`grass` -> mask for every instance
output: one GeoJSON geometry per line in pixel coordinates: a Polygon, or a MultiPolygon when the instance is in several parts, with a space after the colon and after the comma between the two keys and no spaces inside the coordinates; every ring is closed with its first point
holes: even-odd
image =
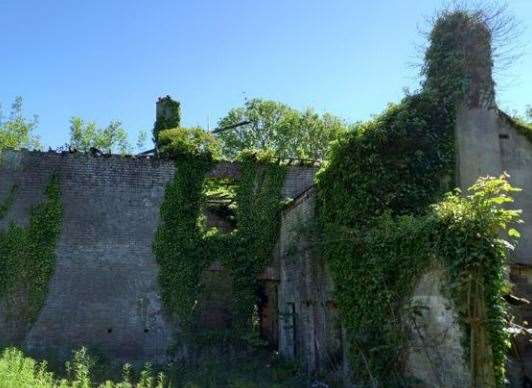
{"type": "Polygon", "coordinates": [[[135,382],[131,377],[131,372],[129,367],[125,365],[122,381],[118,382],[106,381],[99,384],[92,381],[91,369],[95,363],[84,348],[74,353],[73,359],[66,364],[67,376],[63,378],[58,378],[50,370],[46,361],[38,362],[26,356],[19,350],[15,348],[9,348],[4,350],[0,359],[0,388],[92,388],[96,387],[107,388],[164,388],[168,386],[163,374],[154,377],[149,366],[145,367],[140,373],[135,382]]]}
{"type": "Polygon", "coordinates": [[[202,362],[200,366],[195,368],[185,367],[179,367],[168,370],[168,376],[174,387],[193,388],[287,388],[308,387],[310,382],[309,377],[299,371],[298,366],[294,363],[283,362],[276,357],[266,352],[249,355],[240,359],[227,360],[222,357],[214,357],[202,362]]]}
{"type": "MultiPolygon", "coordinates": [[[[124,366],[121,379],[114,381],[102,379],[102,365],[97,365],[95,359],[89,355],[85,348],[75,352],[73,358],[65,364],[64,376],[57,376],[46,361],[39,362],[29,357],[16,348],[8,348],[3,351],[0,358],[0,388],[144,388],[286,388],[309,387],[311,380],[305,374],[300,372],[296,364],[283,362],[266,352],[259,352],[241,359],[228,360],[222,356],[211,358],[193,366],[168,366],[163,373],[156,374],[148,364],[140,373],[135,373],[129,365],[124,366]]],[[[107,369],[108,376],[115,374],[111,370],[107,369]]]]}

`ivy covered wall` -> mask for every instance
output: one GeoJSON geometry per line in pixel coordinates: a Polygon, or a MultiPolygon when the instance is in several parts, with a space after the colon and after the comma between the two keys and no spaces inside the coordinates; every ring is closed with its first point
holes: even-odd
{"type": "MultiPolygon", "coordinates": [[[[421,90],[389,108],[370,122],[359,125],[354,131],[334,145],[329,159],[317,176],[320,226],[323,234],[322,252],[332,272],[340,315],[347,332],[347,343],[355,381],[377,386],[408,385],[403,373],[405,334],[400,308],[410,297],[419,276],[436,261],[442,264],[449,277],[445,292],[453,298],[465,334],[464,345],[471,372],[472,387],[503,385],[507,342],[505,329],[506,309],[502,297],[507,288],[504,277],[507,256],[511,243],[499,239],[499,231],[518,221],[518,212],[502,208],[514,190],[504,178],[480,180],[466,197],[456,191],[443,196],[455,186],[455,120],[460,110],[488,108],[494,104],[490,49],[491,33],[483,13],[445,12],[436,20],[425,57],[424,82],[421,90]]],[[[518,236],[517,230],[509,229],[509,241],[518,236]]]]}
{"type": "MultiPolygon", "coordinates": [[[[17,325],[19,329],[4,331],[0,343],[5,344],[16,343],[20,340],[19,335],[27,332],[35,321],[46,299],[49,282],[55,269],[55,249],[61,228],[62,214],[59,181],[56,176],[52,176],[44,192],[45,200],[39,204],[31,208],[29,216],[29,223],[26,227],[11,223],[6,230],[0,230],[0,260],[2,264],[0,268],[0,301],[3,321],[11,321],[10,326],[17,325]]],[[[13,186],[3,204],[4,212],[1,216],[8,212],[15,199],[17,186],[13,186]]]]}
{"type": "Polygon", "coordinates": [[[197,331],[197,314],[201,306],[197,306],[205,285],[201,282],[204,271],[216,261],[229,271],[232,282],[232,315],[229,330],[208,334],[222,337],[229,335],[234,341],[253,342],[258,340],[256,308],[258,301],[258,276],[271,261],[274,246],[278,236],[281,202],[281,191],[285,178],[286,168],[268,158],[263,158],[254,154],[243,154],[239,162],[240,177],[236,186],[235,203],[236,228],[228,234],[216,228],[207,229],[202,210],[207,198],[204,189],[207,173],[215,164],[210,153],[194,154],[185,153],[175,156],[176,170],[175,177],[166,188],[165,199],[161,208],[161,223],[154,242],[154,252],[161,267],[160,280],[164,301],[168,310],[179,323],[189,342],[198,342],[203,333],[197,331]]]}
{"type": "MultiPolygon", "coordinates": [[[[355,381],[374,386],[407,385],[403,372],[405,337],[402,306],[410,297],[421,275],[437,261],[447,276],[444,292],[454,302],[462,332],[473,386],[494,386],[503,384],[508,335],[504,329],[508,317],[502,295],[509,289],[504,276],[508,252],[519,234],[511,225],[519,221],[519,213],[506,207],[515,191],[506,177],[480,179],[467,193],[454,192],[457,157],[455,139],[456,117],[465,110],[493,108],[494,99],[489,52],[491,33],[481,14],[443,13],[436,21],[426,53],[423,87],[369,122],[361,124],[335,143],[316,180],[319,224],[317,243],[334,278],[336,298],[355,381]],[[508,231],[503,240],[501,230],[508,231]]],[[[91,159],[87,156],[57,155],[25,158],[22,170],[16,162],[4,169],[3,177],[19,173],[37,181],[43,158],[50,158],[66,175],[66,235],[58,248],[62,272],[53,285],[50,300],[27,342],[36,349],[75,346],[86,339],[117,356],[162,359],[172,339],[166,313],[179,323],[185,341],[192,343],[203,337],[196,324],[199,303],[206,292],[202,275],[211,264],[220,263],[228,272],[231,283],[231,313],[229,330],[213,334],[246,345],[261,344],[257,337],[258,276],[268,264],[278,237],[284,185],[289,167],[267,155],[245,152],[237,162],[240,173],[228,209],[235,230],[224,231],[207,227],[204,214],[209,199],[208,176],[216,161],[211,150],[184,141],[164,143],[172,160],[91,159]],[[73,317],[60,314],[67,308],[83,312],[73,317]],[[160,289],[164,308],[158,303],[160,289]]],[[[53,253],[62,219],[57,183],[53,179],[47,190],[47,200],[32,211],[28,226],[8,228],[0,238],[0,256],[6,261],[18,259],[3,269],[1,287],[7,293],[15,278],[36,282],[29,292],[28,321],[36,320],[53,267],[53,253]]],[[[0,201],[0,218],[6,214],[18,192],[13,189],[0,201]]],[[[173,122],[156,125],[159,130],[179,125],[179,104],[172,102],[173,122]]]]}

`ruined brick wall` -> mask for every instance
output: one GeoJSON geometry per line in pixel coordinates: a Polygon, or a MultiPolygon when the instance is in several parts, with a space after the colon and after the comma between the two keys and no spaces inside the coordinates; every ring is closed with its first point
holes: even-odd
{"type": "Polygon", "coordinates": [[[87,344],[96,351],[117,359],[134,362],[147,360],[162,361],[171,337],[171,326],[164,317],[157,288],[157,265],[151,249],[154,233],[159,221],[159,209],[167,182],[172,178],[175,169],[171,163],[144,159],[127,159],[118,157],[94,158],[81,154],[4,152],[0,169],[0,197],[4,196],[13,183],[18,186],[15,202],[0,227],[4,227],[10,222],[24,224],[27,220],[30,208],[42,199],[42,192],[52,173],[60,176],[61,194],[64,211],[62,230],[56,251],[57,259],[55,272],[50,283],[47,300],[36,322],[24,336],[23,344],[30,353],[37,356],[52,355],[60,359],[69,358],[72,350],[87,344]]]}
{"type": "MultiPolygon", "coordinates": [[[[125,158],[118,156],[92,157],[84,154],[25,152],[0,153],[0,202],[7,196],[13,185],[18,187],[14,202],[5,218],[0,221],[0,229],[4,229],[12,222],[22,225],[27,224],[30,208],[44,199],[42,194],[52,174],[59,175],[64,213],[62,230],[56,251],[57,260],[55,272],[50,282],[48,297],[33,327],[22,327],[6,316],[0,304],[0,342],[22,344],[32,355],[62,358],[70,358],[71,351],[85,345],[110,359],[136,363],[165,361],[168,347],[175,345],[172,341],[176,325],[165,317],[159,294],[157,281],[158,267],[152,251],[153,238],[159,222],[159,211],[166,185],[174,175],[175,169],[172,161],[143,158],[125,158]]],[[[284,196],[293,198],[312,185],[315,169],[290,167],[282,192],[284,196]]],[[[216,297],[204,303],[215,307],[204,318],[205,326],[217,325],[225,319],[225,310],[219,306],[223,296],[213,293],[216,297]]],[[[238,166],[222,162],[210,172],[210,176],[239,176],[238,166]]],[[[226,290],[227,277],[216,275],[217,268],[209,268],[212,274],[205,274],[218,289],[226,290]]]]}

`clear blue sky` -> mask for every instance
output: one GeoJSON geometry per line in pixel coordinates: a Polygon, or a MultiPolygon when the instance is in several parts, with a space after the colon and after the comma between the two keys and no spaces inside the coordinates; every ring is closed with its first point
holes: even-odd
{"type": "MultiPolygon", "coordinates": [[[[139,129],[152,130],[156,97],[169,94],[182,101],[184,125],[215,126],[218,119],[232,107],[242,104],[244,96],[276,99],[298,108],[313,107],[322,112],[329,111],[350,121],[367,119],[401,97],[403,87],[416,88],[418,69],[412,66],[422,60],[418,45],[425,43],[418,30],[426,26],[425,19],[443,4],[441,0],[280,0],[258,1],[232,0],[168,0],[146,1],[116,0],[0,0],[0,100],[5,110],[16,96],[23,96],[26,114],[38,114],[40,118],[38,133],[46,146],[58,146],[68,141],[68,119],[75,114],[104,126],[112,119],[121,119],[134,144],[139,129]]],[[[505,108],[522,110],[526,104],[532,104],[532,48],[524,46],[524,57],[509,70],[499,75],[499,104],[505,108]]],[[[510,10],[525,26],[522,44],[532,43],[532,0],[510,0],[510,10]]]]}

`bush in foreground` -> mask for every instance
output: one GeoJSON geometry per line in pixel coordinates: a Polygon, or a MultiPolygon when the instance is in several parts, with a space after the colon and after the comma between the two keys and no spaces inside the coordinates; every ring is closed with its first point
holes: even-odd
{"type": "Polygon", "coordinates": [[[141,373],[137,382],[133,382],[130,376],[130,369],[128,365],[125,366],[122,381],[118,382],[107,381],[99,385],[93,382],[91,374],[91,369],[94,363],[88,354],[85,348],[75,352],[73,360],[67,363],[68,378],[58,378],[49,369],[46,361],[37,362],[31,358],[25,356],[20,350],[13,348],[9,348],[4,350],[0,359],[0,388],[18,388],[22,387],[55,388],[91,388],[95,387],[104,388],[162,388],[167,386],[164,375],[160,374],[155,378],[148,364],[141,373]]]}

